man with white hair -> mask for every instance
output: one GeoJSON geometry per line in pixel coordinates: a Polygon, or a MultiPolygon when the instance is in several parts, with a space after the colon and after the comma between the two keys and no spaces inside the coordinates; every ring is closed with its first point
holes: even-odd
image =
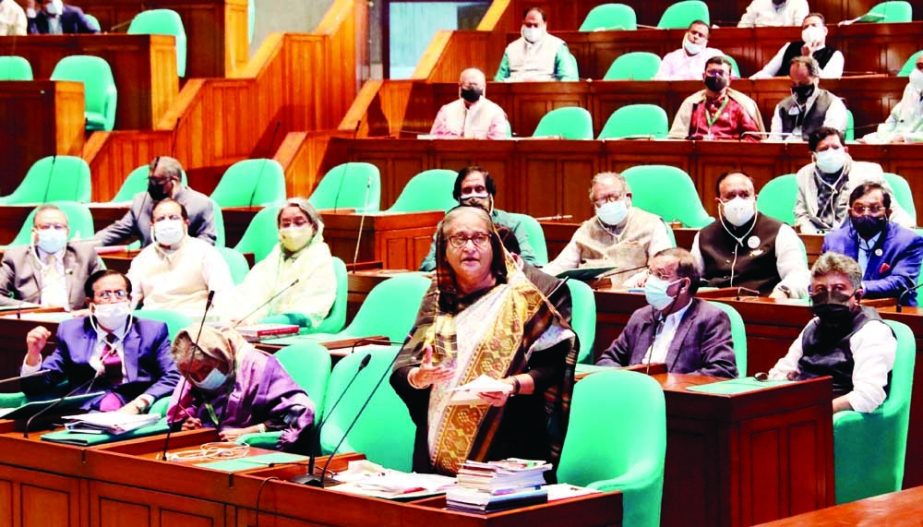
{"type": "Polygon", "coordinates": [[[475,68],[468,68],[462,72],[459,81],[459,98],[441,107],[430,131],[431,135],[442,138],[489,139],[503,139],[507,137],[510,129],[509,123],[503,109],[485,97],[486,81],[484,73],[475,68]]]}

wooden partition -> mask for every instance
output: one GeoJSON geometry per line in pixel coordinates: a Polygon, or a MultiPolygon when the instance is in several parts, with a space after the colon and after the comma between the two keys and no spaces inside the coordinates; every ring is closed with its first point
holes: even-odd
{"type": "MultiPolygon", "coordinates": [[[[90,138],[84,152],[95,176],[94,200],[109,200],[129,172],[159,154],[174,154],[190,174],[205,174],[191,183],[202,192],[210,192],[224,168],[239,160],[250,157],[273,157],[290,132],[335,129],[358,91],[358,57],[362,57],[361,44],[364,37],[367,3],[361,0],[336,0],[313,34],[272,34],[247,66],[227,79],[192,79],[185,84],[176,101],[151,131],[133,132],[97,133],[90,138]]],[[[313,174],[287,173],[287,190],[290,195],[305,195],[313,186],[313,174]]]]}
{"type": "Polygon", "coordinates": [[[187,65],[187,77],[225,77],[236,69],[246,65],[249,57],[247,0],[81,0],[77,3],[86,12],[98,18],[104,32],[121,33],[126,32],[133,17],[143,10],[166,8],[176,11],[182,19],[188,42],[187,65]]]}
{"type": "Polygon", "coordinates": [[[53,155],[80,155],[84,142],[84,93],[82,83],[68,82],[36,81],[32,82],[9,81],[0,83],[0,122],[2,126],[3,139],[0,143],[0,156],[3,160],[0,176],[0,195],[9,194],[17,187],[33,163],[43,157],[53,155]]]}
{"type": "Polygon", "coordinates": [[[118,91],[118,100],[115,124],[116,129],[149,129],[167,110],[177,96],[179,84],[176,72],[176,57],[173,36],[149,35],[32,35],[27,38],[15,37],[0,37],[0,55],[19,55],[30,61],[36,79],[49,79],[60,58],[72,55],[91,55],[103,58],[110,64],[118,91]]]}

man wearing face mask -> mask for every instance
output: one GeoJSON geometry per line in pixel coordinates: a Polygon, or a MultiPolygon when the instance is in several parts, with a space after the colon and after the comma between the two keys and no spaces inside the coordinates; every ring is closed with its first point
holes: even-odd
{"type": "Polygon", "coordinates": [[[866,413],[874,411],[886,398],[890,372],[893,366],[897,343],[892,332],[874,308],[858,305],[863,293],[861,288],[862,274],[858,264],[850,257],[834,253],[825,253],[816,261],[812,270],[811,291],[812,310],[815,316],[792,344],[788,351],[769,372],[769,378],[775,380],[791,379],[800,380],[830,375],[833,379],[833,413],[848,410],[866,413]]]}
{"type": "Polygon", "coordinates": [[[613,287],[622,287],[624,283],[633,284],[636,277],[643,275],[651,257],[661,250],[673,247],[667,226],[660,217],[631,206],[631,191],[624,177],[614,172],[603,172],[593,177],[590,192],[590,200],[597,214],[582,224],[559,255],[542,270],[551,275],[578,268],[614,267],[614,274],[606,275],[611,279],[613,287]]]}
{"type": "Polygon", "coordinates": [[[681,48],[665,55],[653,80],[698,80],[702,78],[702,73],[705,69],[706,62],[711,58],[725,55],[721,50],[707,47],[710,30],[708,24],[700,20],[696,20],[690,24],[684,36],[681,48]]]}
{"type": "MultiPolygon", "coordinates": [[[[821,128],[810,137],[808,145],[813,157],[813,162],[801,168],[796,174],[797,192],[794,210],[795,222],[801,233],[810,234],[823,233],[839,227],[842,222],[848,218],[849,196],[853,189],[865,182],[879,182],[888,192],[893,194],[884,177],[881,166],[876,163],[857,161],[851,158],[844,143],[844,137],[841,131],[833,128],[821,128]]],[[[889,220],[905,227],[913,227],[915,220],[895,202],[889,220]]]]}
{"type": "Polygon", "coordinates": [[[908,292],[917,282],[923,255],[923,238],[912,230],[890,222],[892,197],[882,185],[877,183],[863,183],[856,187],[850,195],[849,220],[836,230],[831,231],[825,236],[822,252],[834,252],[846,255],[857,260],[862,272],[862,289],[866,298],[898,298],[906,306],[917,306],[916,294],[908,292]]]}
{"type": "MultiPolygon", "coordinates": [[[[515,237],[518,248],[517,253],[522,260],[530,264],[535,264],[535,256],[528,239],[526,228],[519,219],[509,213],[494,207],[494,201],[496,193],[496,185],[491,175],[483,168],[477,165],[471,165],[460,170],[454,184],[453,197],[462,205],[471,205],[478,206],[488,211],[495,226],[508,228],[508,235],[515,237]]],[[[434,271],[436,266],[435,257],[436,249],[435,234],[429,252],[421,264],[419,270],[427,272],[434,271]]]]}
{"type": "Polygon", "coordinates": [[[179,162],[172,157],[158,156],[151,162],[148,180],[148,191],[136,194],[133,198],[129,209],[123,217],[97,233],[94,238],[100,245],[108,246],[126,243],[133,238],[139,239],[144,248],[152,242],[150,217],[154,206],[163,199],[170,198],[183,205],[189,216],[189,235],[214,245],[216,238],[214,214],[214,204],[209,197],[182,184],[183,170],[179,162]]]}
{"type": "Polygon", "coordinates": [[[100,270],[91,275],[84,286],[91,314],[61,322],[57,328],[55,350],[43,360],[41,353],[52,333],[42,325],[30,331],[26,338],[28,350],[20,374],[25,375],[44,369],[50,373],[22,380],[22,391],[29,396],[59,396],[96,377],[83,393],[102,391],[106,394],[87,404],[85,409],[105,411],[119,410],[131,413],[145,413],[157,399],[172,393],[180,376],[170,354],[170,341],[166,325],[159,321],[137,319],[132,316],[130,302],[131,284],[125,275],[113,270],[100,270]]]}
{"type": "Polygon", "coordinates": [[[547,33],[547,24],[545,14],[541,8],[533,7],[524,12],[520,38],[509,44],[506,48],[494,80],[514,82],[527,81],[574,81],[579,80],[576,61],[569,51],[565,42],[561,39],[547,33]]]}
{"type": "Polygon", "coordinates": [[[807,0],[753,0],[747,8],[738,25],[740,28],[755,27],[799,26],[810,12],[807,0]]]}
{"type": "Polygon", "coordinates": [[[104,267],[92,245],[87,243],[68,242],[69,230],[67,216],[55,205],[44,205],[37,208],[33,220],[32,241],[29,245],[9,248],[4,252],[0,272],[0,305],[28,307],[62,307],[67,310],[83,308],[86,301],[83,284],[90,275],[104,267]]]}
{"type": "Polygon", "coordinates": [[[645,286],[645,295],[648,305],[635,311],[623,331],[597,359],[596,365],[622,367],[640,364],[664,363],[669,373],[690,373],[731,378],[738,376],[728,316],[720,309],[703,300],[694,297],[700,277],[691,254],[684,249],[672,248],[658,252],[651,260],[645,286]]]}
{"type": "Polygon", "coordinates": [[[834,48],[826,45],[826,37],[828,32],[823,15],[819,13],[809,13],[802,22],[802,39],[785,44],[763,69],[750,77],[754,80],[774,77],[786,74],[789,70],[793,60],[798,57],[814,58],[818,62],[817,74],[818,78],[842,78],[845,60],[843,54],[834,48]]]}
{"type": "Polygon", "coordinates": [[[711,288],[739,287],[776,298],[802,298],[806,296],[809,278],[804,244],[791,227],[756,211],[756,194],[752,179],[744,173],[728,172],[719,177],[717,185],[719,220],[701,229],[694,239],[691,251],[702,277],[711,288]]]}
{"type": "Polygon", "coordinates": [[[759,141],[759,134],[748,134],[748,132],[764,133],[762,118],[756,103],[744,94],[730,88],[731,78],[731,63],[725,56],[717,56],[707,60],[702,78],[706,87],[685,99],[678,110],[669,134],[669,138],[678,139],[709,140],[722,139],[759,141]]]}
{"type": "Polygon", "coordinates": [[[914,68],[911,72],[901,100],[894,108],[885,122],[878,126],[877,131],[863,137],[861,141],[872,144],[901,143],[916,143],[923,142],[923,54],[916,59],[914,68]]]}
{"type": "Polygon", "coordinates": [[[771,123],[770,140],[783,140],[796,141],[807,140],[815,132],[823,127],[833,128],[842,132],[847,128],[847,110],[841,99],[830,92],[819,87],[818,70],[818,63],[812,57],[796,57],[792,62],[790,73],[792,95],[779,102],[774,109],[771,123]]]}
{"type": "Polygon", "coordinates": [[[154,243],[145,248],[133,259],[127,275],[134,287],[136,303],[143,303],[143,308],[172,310],[194,319],[202,318],[209,292],[215,291],[214,302],[216,306],[224,305],[225,297],[234,287],[228,267],[218,249],[204,241],[188,236],[188,216],[183,206],[176,201],[168,198],[161,201],[155,206],[152,215],[152,234],[154,243]]]}
{"type": "Polygon", "coordinates": [[[316,330],[327,316],[335,302],[337,285],[333,258],[323,236],[323,224],[320,214],[303,198],[290,198],[279,210],[277,217],[279,242],[265,258],[255,264],[241,284],[235,290],[231,300],[220,307],[226,317],[236,323],[250,324],[261,323],[289,323],[316,330]],[[297,279],[297,284],[290,285],[297,279]]]}
{"type": "Polygon", "coordinates": [[[27,9],[28,23],[28,33],[33,34],[64,34],[87,33],[98,33],[100,29],[88,19],[82,10],[78,7],[64,4],[62,0],[50,0],[44,3],[42,9],[36,11],[34,7],[27,9]]]}
{"type": "Polygon", "coordinates": [[[506,139],[510,126],[505,113],[499,106],[486,98],[486,81],[484,73],[474,67],[462,71],[459,82],[459,99],[441,107],[431,128],[430,135],[441,138],[490,139],[506,139]]]}

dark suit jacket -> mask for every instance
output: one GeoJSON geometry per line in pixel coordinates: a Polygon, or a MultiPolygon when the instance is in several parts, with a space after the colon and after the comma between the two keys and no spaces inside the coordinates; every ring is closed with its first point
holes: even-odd
{"type": "MultiPolygon", "coordinates": [[[[669,347],[666,359],[667,370],[672,373],[692,373],[733,378],[738,375],[732,341],[729,317],[718,308],[700,299],[693,298],[676,331],[674,338],[669,347]]],[[[635,311],[621,334],[599,358],[595,364],[607,366],[628,366],[642,363],[645,355],[653,340],[653,325],[654,309],[649,305],[635,311]]]]}
{"type": "MultiPolygon", "coordinates": [[[[904,292],[916,285],[923,256],[923,238],[912,230],[890,222],[887,229],[881,234],[868,262],[863,278],[866,298],[898,297],[904,292]]],[[[827,234],[824,239],[822,252],[830,251],[846,255],[858,261],[859,246],[857,234],[848,219],[843,225],[827,234]]],[[[904,296],[903,305],[917,306],[916,295],[911,293],[904,296]]]]}
{"type": "MultiPolygon", "coordinates": [[[[166,324],[157,321],[134,319],[128,333],[123,342],[125,358],[124,365],[126,373],[122,383],[112,387],[103,375],[92,384],[92,391],[114,391],[127,403],[145,392],[156,399],[171,394],[180,376],[170,353],[171,347],[166,324]]],[[[88,363],[96,348],[97,334],[88,317],[84,316],[59,323],[56,336],[57,348],[42,361],[42,369],[50,370],[50,374],[24,379],[21,383],[23,392],[30,396],[54,394],[60,395],[88,381],[97,371],[88,363]]]]}
{"type": "MultiPolygon", "coordinates": [[[[0,270],[0,305],[41,304],[42,280],[41,268],[33,249],[33,245],[11,248],[4,252],[0,270]]],[[[90,275],[103,267],[93,245],[87,243],[73,242],[66,246],[64,258],[65,279],[67,284],[71,309],[82,309],[85,305],[84,284],[90,275]]]]}
{"type": "MultiPolygon", "coordinates": [[[[63,34],[82,33],[97,33],[98,31],[90,22],[79,7],[64,5],[60,20],[63,34]]],[[[28,19],[28,34],[47,34],[49,31],[48,15],[42,10],[37,10],[36,17],[28,19]]]]}
{"type": "MultiPolygon", "coordinates": [[[[155,203],[148,192],[144,191],[135,195],[129,209],[122,218],[96,233],[94,239],[99,241],[101,245],[108,246],[127,242],[131,238],[140,239],[143,248],[151,243],[151,217],[153,209],[155,203]]],[[[214,214],[214,204],[209,197],[188,187],[183,187],[173,198],[186,208],[189,218],[188,236],[203,240],[214,246],[216,239],[216,230],[214,214]]]]}

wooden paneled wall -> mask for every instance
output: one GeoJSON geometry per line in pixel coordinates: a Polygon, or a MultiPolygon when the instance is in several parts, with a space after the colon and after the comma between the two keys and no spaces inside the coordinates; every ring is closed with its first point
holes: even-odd
{"type": "MultiPolygon", "coordinates": [[[[94,200],[109,200],[128,173],[134,168],[149,161],[153,155],[173,153],[181,162],[193,179],[189,182],[202,192],[211,192],[223,168],[248,157],[273,157],[289,132],[336,129],[358,90],[357,44],[366,19],[367,3],[361,0],[336,0],[314,35],[272,34],[247,66],[226,79],[194,79],[187,82],[175,103],[151,131],[111,133],[92,138],[84,154],[98,183],[94,190],[94,200]],[[204,175],[196,180],[192,174],[204,175]]],[[[304,194],[312,188],[314,174],[289,173],[287,183],[289,194],[304,194]]]]}

